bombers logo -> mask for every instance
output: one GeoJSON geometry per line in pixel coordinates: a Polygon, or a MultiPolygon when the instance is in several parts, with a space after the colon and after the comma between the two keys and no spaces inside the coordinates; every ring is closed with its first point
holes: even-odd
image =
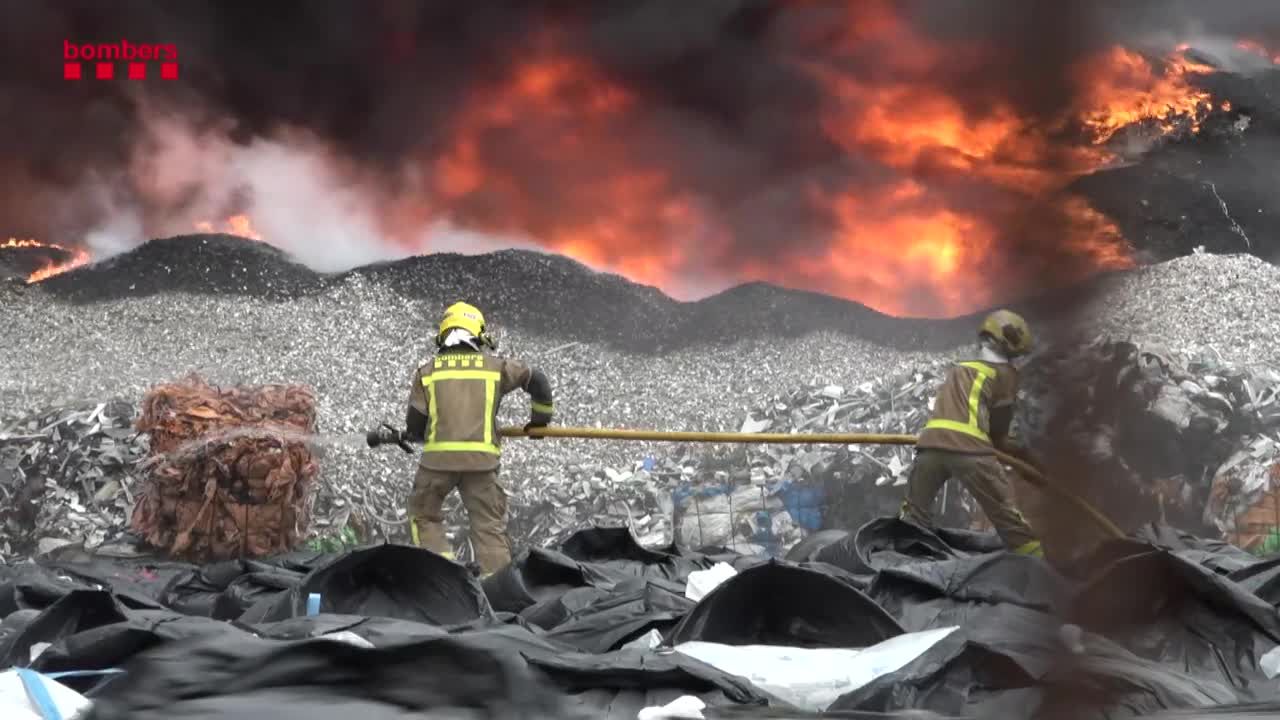
{"type": "Polygon", "coordinates": [[[114,78],[117,63],[127,63],[127,77],[132,80],[146,80],[149,65],[158,63],[160,79],[176,80],[178,76],[178,55],[176,46],[172,44],[138,44],[123,40],[117,43],[92,43],[80,44],[64,39],[64,80],[79,80],[83,78],[82,62],[91,66],[97,79],[106,80],[114,78]]]}

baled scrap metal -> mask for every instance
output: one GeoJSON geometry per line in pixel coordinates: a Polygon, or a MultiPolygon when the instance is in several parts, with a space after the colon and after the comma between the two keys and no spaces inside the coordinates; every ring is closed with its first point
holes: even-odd
{"type": "Polygon", "coordinates": [[[315,395],[306,387],[295,385],[268,385],[222,388],[211,386],[197,375],[190,375],[183,382],[166,384],[154,387],[144,396],[137,428],[151,436],[151,446],[155,452],[167,453],[198,437],[233,426],[270,424],[295,428],[304,432],[313,432],[316,424],[315,395]]]}
{"type": "Polygon", "coordinates": [[[147,483],[131,519],[132,527],[149,543],[176,557],[206,560],[259,556],[291,550],[306,536],[310,515],[311,485],[319,470],[307,441],[315,429],[315,400],[309,389],[298,386],[273,386],[217,388],[193,376],[183,382],[156,386],[145,397],[137,429],[153,434],[153,454],[147,464],[147,483]]]}

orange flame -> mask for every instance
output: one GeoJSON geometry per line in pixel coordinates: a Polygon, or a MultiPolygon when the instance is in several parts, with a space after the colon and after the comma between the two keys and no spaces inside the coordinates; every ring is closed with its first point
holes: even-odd
{"type": "Polygon", "coordinates": [[[1014,105],[989,98],[977,103],[929,80],[940,66],[985,67],[987,49],[974,45],[945,45],[915,33],[892,4],[867,1],[867,12],[833,38],[827,25],[811,44],[823,52],[794,59],[823,89],[817,127],[845,156],[858,162],[869,160],[891,171],[881,185],[811,187],[806,202],[831,224],[826,238],[792,237],[769,262],[741,258],[716,208],[689,188],[675,172],[661,140],[634,133],[630,118],[647,110],[626,87],[586,60],[543,49],[489,86],[475,88],[454,117],[451,141],[427,162],[427,200],[404,200],[383,215],[391,236],[401,236],[413,222],[443,214],[465,226],[487,232],[530,236],[542,245],[596,267],[671,291],[692,267],[709,266],[736,280],[762,280],[851,298],[886,313],[943,316],[971,311],[1008,297],[1011,287],[1035,291],[1044,277],[990,282],[1008,242],[1056,244],[1049,254],[1071,266],[1043,273],[1062,285],[1098,270],[1131,267],[1130,249],[1116,225],[1065,190],[1072,181],[1112,160],[1106,143],[1125,127],[1139,123],[1162,134],[1196,130],[1217,104],[1193,79],[1213,70],[1177,51],[1158,61],[1116,46],[1075,68],[1083,102],[1056,119],[1023,117],[1014,105]],[[849,71],[868,52],[884,60],[877,72],[860,74],[849,71]],[[957,202],[954,188],[968,183],[985,197],[957,202]],[[512,166],[537,167],[546,177],[541,183],[512,166]],[[510,164],[495,148],[510,147],[523,161],[510,164]]]}
{"type": "Polygon", "coordinates": [[[194,224],[194,228],[200,232],[209,233],[222,232],[259,241],[263,240],[262,236],[256,232],[249,217],[243,214],[237,214],[222,221],[220,230],[210,221],[199,221],[194,224]]]}
{"type": "Polygon", "coordinates": [[[1176,131],[1181,123],[1187,123],[1192,132],[1197,132],[1204,117],[1213,106],[1210,94],[1191,85],[1189,76],[1212,72],[1213,68],[1190,60],[1179,52],[1165,58],[1163,73],[1140,54],[1119,47],[1115,47],[1084,65],[1081,75],[1090,106],[1082,120],[1085,127],[1092,134],[1095,145],[1105,143],[1124,127],[1146,121],[1152,122],[1165,134],[1176,131]]]}
{"type": "Polygon", "coordinates": [[[59,262],[50,260],[42,267],[29,275],[26,280],[26,284],[33,284],[48,278],[87,264],[92,260],[90,254],[84,250],[69,248],[58,244],[44,243],[35,240],[10,238],[5,242],[0,244],[0,249],[11,248],[43,248],[57,251],[69,255],[70,259],[59,262]]]}

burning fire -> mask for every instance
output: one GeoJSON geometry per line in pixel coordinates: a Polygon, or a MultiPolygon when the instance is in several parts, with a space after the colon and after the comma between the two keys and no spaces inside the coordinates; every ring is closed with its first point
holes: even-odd
{"type": "MultiPolygon", "coordinates": [[[[725,108],[712,81],[652,88],[645,60],[595,62],[575,44],[533,40],[510,65],[489,67],[421,131],[424,140],[391,180],[393,198],[370,191],[377,234],[417,250],[425,229],[441,219],[462,230],[523,239],[680,296],[704,293],[701,278],[714,274],[708,285],[758,280],[845,297],[890,314],[942,317],[964,313],[1104,270],[1132,266],[1129,248],[1117,226],[1069,191],[1074,181],[1112,161],[1135,124],[1151,135],[1173,138],[1196,132],[1209,113],[1231,107],[1196,84],[1210,69],[1177,48],[1165,57],[1151,57],[1120,46],[1097,53],[1055,77],[1066,91],[1044,99],[992,76],[1009,69],[997,49],[955,36],[937,39],[915,28],[895,2],[864,0],[858,3],[800,3],[806,11],[761,33],[776,77],[764,72],[752,82],[752,105],[725,108]],[[801,121],[770,117],[796,107],[807,110],[801,121]]],[[[247,214],[194,223],[195,229],[264,240],[247,214]]],[[[274,236],[282,223],[246,205],[274,236]]],[[[1280,63],[1280,58],[1251,40],[1239,46],[1280,63]]],[[[165,173],[151,173],[163,190],[174,184],[165,173]]],[[[716,72],[734,72],[738,67],[709,65],[716,72]]]]}
{"type": "Polygon", "coordinates": [[[760,280],[847,297],[889,314],[949,316],[989,306],[1016,292],[1039,290],[1045,281],[1066,285],[1096,271],[1128,267],[1134,264],[1122,234],[1112,222],[1066,191],[1072,181],[1112,160],[1107,143],[1121,130],[1138,122],[1161,135],[1197,129],[1216,103],[1192,81],[1212,69],[1175,52],[1156,60],[1117,46],[1074,68],[1083,100],[1058,119],[1023,117],[1013,104],[971,102],[930,81],[939,67],[981,63],[982,47],[948,47],[918,36],[890,10],[865,22],[849,24],[843,39],[820,38],[822,52],[795,60],[823,89],[817,127],[838,150],[832,162],[876,163],[886,176],[882,182],[812,183],[803,198],[812,214],[826,219],[826,227],[798,229],[796,236],[779,236],[773,258],[743,257],[725,210],[684,183],[661,140],[637,132],[629,119],[646,110],[628,88],[585,61],[550,53],[528,60],[490,87],[478,89],[455,117],[451,142],[428,162],[430,209],[389,211],[389,218],[445,213],[462,225],[492,233],[529,235],[544,245],[588,264],[670,290],[694,267],[712,268],[739,280],[760,280]],[[1034,277],[1001,257],[1012,244],[1034,254],[1033,244],[1052,244],[1046,271],[1034,277]],[[884,51],[878,69],[859,76],[839,53],[874,53],[878,43],[884,51]],[[534,182],[504,157],[500,148],[512,148],[543,174],[534,182]],[[1019,278],[992,283],[992,275],[1019,278]]]}
{"type": "Polygon", "coordinates": [[[194,228],[201,232],[207,233],[222,232],[259,241],[263,240],[262,236],[254,230],[251,220],[247,215],[240,214],[229,217],[221,223],[220,229],[215,227],[214,223],[207,221],[199,221],[194,224],[194,228]]]}
{"type": "Polygon", "coordinates": [[[1192,132],[1198,131],[1201,122],[1213,105],[1210,93],[1193,87],[1189,76],[1212,72],[1213,68],[1187,59],[1181,52],[1184,48],[1165,59],[1163,71],[1140,54],[1116,47],[1086,65],[1083,71],[1091,107],[1083,116],[1083,124],[1092,134],[1094,144],[1105,143],[1124,127],[1143,122],[1154,122],[1163,135],[1176,131],[1181,123],[1188,123],[1192,132]]]}
{"type": "Polygon", "coordinates": [[[5,242],[0,244],[0,249],[11,248],[42,248],[52,250],[69,255],[70,259],[59,262],[52,260],[47,261],[45,265],[28,276],[26,280],[27,284],[33,284],[53,276],[90,263],[91,257],[85,250],[69,248],[57,244],[43,243],[35,240],[10,238],[5,242]]]}

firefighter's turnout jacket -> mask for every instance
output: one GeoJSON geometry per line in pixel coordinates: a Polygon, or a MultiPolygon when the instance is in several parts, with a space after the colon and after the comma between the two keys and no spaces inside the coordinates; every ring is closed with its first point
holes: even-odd
{"type": "Polygon", "coordinates": [[[1006,544],[1017,553],[1042,555],[1040,542],[1015,504],[1012,489],[994,451],[1007,442],[1018,385],[1017,370],[1008,362],[996,362],[984,357],[980,360],[968,360],[955,363],[937,394],[931,415],[917,439],[917,456],[908,479],[907,496],[902,509],[902,516],[927,527],[932,525],[931,511],[935,497],[949,478],[962,483],[978,503],[1006,544]]]}
{"type": "Polygon", "coordinates": [[[549,421],[554,411],[550,383],[544,374],[516,360],[498,357],[467,348],[463,351],[446,349],[415,371],[412,379],[409,411],[406,423],[409,436],[422,438],[424,442],[420,463],[423,468],[444,471],[485,471],[498,469],[500,462],[500,438],[497,433],[497,412],[504,396],[516,389],[526,390],[531,395],[533,416],[549,421]]]}

